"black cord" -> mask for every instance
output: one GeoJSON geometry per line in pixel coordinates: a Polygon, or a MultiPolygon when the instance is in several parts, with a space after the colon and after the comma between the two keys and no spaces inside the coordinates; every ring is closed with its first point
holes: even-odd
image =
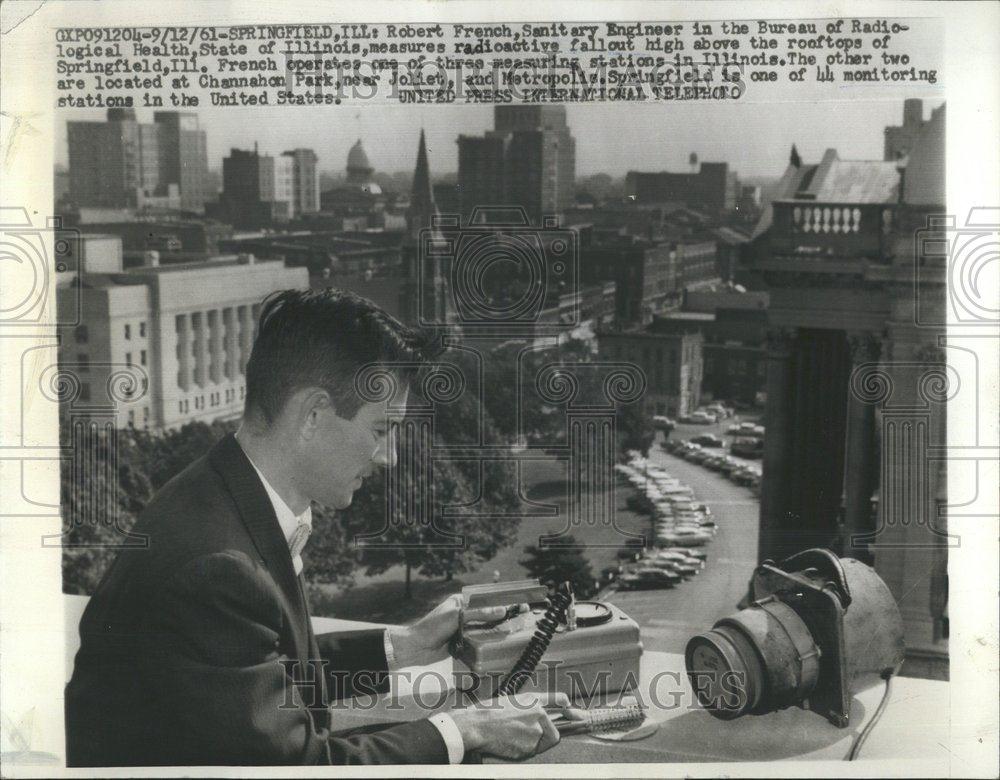
{"type": "Polygon", "coordinates": [[[548,608],[536,626],[536,630],[513,668],[497,689],[496,696],[510,695],[519,691],[526,683],[547,649],[559,623],[564,620],[566,612],[571,602],[570,594],[561,590],[552,596],[548,608]]]}
{"type": "Polygon", "coordinates": [[[847,760],[852,761],[856,759],[859,753],[861,748],[885,710],[890,697],[891,689],[892,675],[885,676],[885,690],[881,701],[871,719],[861,732],[857,736],[847,757],[847,760]]]}

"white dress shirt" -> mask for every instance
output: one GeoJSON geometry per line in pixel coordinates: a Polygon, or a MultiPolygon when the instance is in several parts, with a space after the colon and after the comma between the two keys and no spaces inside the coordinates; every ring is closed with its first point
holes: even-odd
{"type": "MultiPolygon", "coordinates": [[[[312,524],[311,506],[307,507],[301,514],[296,516],[293,511],[284,500],[275,490],[248,454],[248,459],[256,472],[270,500],[286,542],[290,543],[293,534],[300,523],[312,524]]],[[[465,752],[463,738],[452,717],[446,712],[429,717],[429,721],[438,729],[445,743],[451,764],[459,764],[463,761],[465,752]]],[[[389,671],[394,671],[398,669],[391,639],[390,630],[385,630],[384,635],[384,646],[389,671]]],[[[297,576],[301,573],[303,566],[301,555],[296,555],[292,562],[297,576]]]]}

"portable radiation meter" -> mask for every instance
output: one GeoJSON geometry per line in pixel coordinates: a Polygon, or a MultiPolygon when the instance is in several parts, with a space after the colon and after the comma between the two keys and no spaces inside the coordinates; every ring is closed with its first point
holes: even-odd
{"type": "Polygon", "coordinates": [[[523,691],[564,692],[571,700],[584,701],[638,688],[642,647],[638,624],[613,605],[601,602],[576,601],[569,586],[565,586],[550,597],[547,587],[531,579],[512,582],[469,586],[462,589],[462,614],[459,635],[452,644],[457,687],[480,698],[523,691]],[[504,618],[487,623],[466,621],[464,611],[497,606],[508,607],[504,618]]]}

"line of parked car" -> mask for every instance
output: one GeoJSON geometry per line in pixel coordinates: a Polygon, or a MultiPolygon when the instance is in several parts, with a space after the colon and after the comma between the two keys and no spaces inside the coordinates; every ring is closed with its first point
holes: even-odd
{"type": "Polygon", "coordinates": [[[703,434],[687,440],[669,439],[662,443],[663,449],[676,456],[723,474],[736,484],[749,487],[755,496],[759,496],[762,477],[762,468],[755,464],[745,464],[728,455],[718,452],[726,443],[713,434],[703,434]]]}
{"type": "Polygon", "coordinates": [[[606,580],[614,581],[620,589],[668,588],[698,574],[706,565],[707,553],[702,549],[716,534],[716,525],[709,507],[696,499],[692,489],[675,478],[665,469],[634,453],[629,463],[616,465],[616,472],[637,491],[626,501],[631,509],[650,515],[652,525],[652,545],[633,540],[618,552],[619,566],[606,569],[602,574],[606,580]]]}
{"type": "Polygon", "coordinates": [[[680,423],[703,425],[711,425],[733,416],[735,412],[734,408],[726,405],[720,402],[716,402],[708,405],[699,407],[697,410],[686,415],[682,415],[678,419],[680,423]]]}

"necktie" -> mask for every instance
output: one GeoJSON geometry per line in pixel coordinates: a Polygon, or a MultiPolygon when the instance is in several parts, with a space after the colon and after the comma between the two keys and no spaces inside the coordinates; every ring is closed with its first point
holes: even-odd
{"type": "Polygon", "coordinates": [[[289,541],[289,546],[291,557],[293,561],[300,556],[306,545],[312,530],[311,524],[303,522],[299,522],[289,541]]]}

